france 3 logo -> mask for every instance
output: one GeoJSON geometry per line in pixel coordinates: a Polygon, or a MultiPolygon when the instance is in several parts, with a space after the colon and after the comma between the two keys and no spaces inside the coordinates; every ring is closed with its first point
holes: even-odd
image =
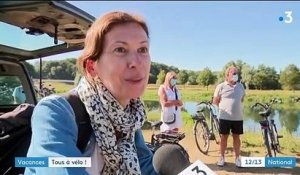
{"type": "Polygon", "coordinates": [[[279,17],[279,21],[282,22],[289,24],[292,23],[293,20],[292,11],[288,10],[290,11],[285,11],[285,16],[284,17],[282,16],[279,17]]]}

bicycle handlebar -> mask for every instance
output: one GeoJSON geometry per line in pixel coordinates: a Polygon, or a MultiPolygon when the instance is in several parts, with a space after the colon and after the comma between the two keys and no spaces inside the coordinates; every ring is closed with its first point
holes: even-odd
{"type": "Polygon", "coordinates": [[[271,104],[267,103],[263,104],[259,102],[256,102],[255,104],[251,106],[251,110],[252,109],[257,106],[261,106],[264,110],[266,112],[270,112],[271,110],[271,104]]]}
{"type": "Polygon", "coordinates": [[[255,106],[256,108],[258,105],[265,109],[266,110],[267,110],[269,105],[267,104],[263,104],[259,102],[256,102],[255,104],[251,106],[252,110],[255,106]]]}
{"type": "MultiPolygon", "coordinates": [[[[206,108],[211,112],[209,113],[215,114],[215,112],[217,112],[215,107],[212,103],[211,101],[202,101],[198,103],[197,106],[200,107],[200,105],[204,104],[206,106],[204,107],[206,108]]],[[[204,109],[204,108],[199,109],[201,110],[198,109],[197,112],[202,112],[204,109]]]]}
{"type": "Polygon", "coordinates": [[[202,104],[209,105],[213,104],[209,101],[202,101],[197,104],[198,106],[202,104]]]}
{"type": "Polygon", "coordinates": [[[152,129],[156,128],[161,126],[163,122],[161,121],[151,121],[147,120],[147,122],[149,122],[151,126],[152,129]]]}

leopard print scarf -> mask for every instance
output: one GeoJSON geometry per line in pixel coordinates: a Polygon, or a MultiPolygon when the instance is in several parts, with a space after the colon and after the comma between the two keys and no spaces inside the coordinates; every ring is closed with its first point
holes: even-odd
{"type": "Polygon", "coordinates": [[[77,88],[80,99],[83,102],[90,117],[93,130],[95,134],[97,143],[102,152],[105,164],[101,174],[134,175],[141,174],[134,141],[135,131],[141,127],[144,121],[145,112],[143,104],[140,99],[132,99],[127,107],[123,108],[119,103],[102,83],[100,80],[96,80],[95,85],[90,84],[86,79],[82,79],[77,88]],[[116,133],[115,131],[117,131],[125,136],[117,140],[116,133]]]}

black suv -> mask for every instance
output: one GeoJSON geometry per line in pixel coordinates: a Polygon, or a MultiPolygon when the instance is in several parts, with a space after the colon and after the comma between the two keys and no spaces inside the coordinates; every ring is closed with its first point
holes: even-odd
{"type": "MultiPolygon", "coordinates": [[[[36,105],[37,101],[36,92],[33,85],[33,82],[25,66],[25,61],[35,59],[41,60],[45,57],[54,55],[78,50],[82,49],[86,33],[95,18],[87,13],[72,5],[64,1],[0,1],[0,90],[0,123],[1,121],[1,115],[15,109],[19,104],[26,103],[36,105]]],[[[7,136],[0,132],[0,174],[18,174],[23,172],[14,170],[13,164],[15,152],[20,149],[20,145],[11,140],[7,139],[7,136]]]]}

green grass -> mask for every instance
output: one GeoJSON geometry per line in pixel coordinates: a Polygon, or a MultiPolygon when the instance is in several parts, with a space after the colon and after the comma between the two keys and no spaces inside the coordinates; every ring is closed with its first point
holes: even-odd
{"type": "MultiPolygon", "coordinates": [[[[276,107],[276,108],[283,109],[300,109],[300,107],[299,103],[296,104],[291,102],[291,97],[296,96],[300,97],[300,91],[275,90],[246,90],[246,95],[244,101],[244,105],[246,106],[250,106],[250,105],[255,103],[256,102],[261,102],[265,103],[270,101],[273,98],[281,98],[283,102],[282,104],[273,104],[277,106],[276,107]]],[[[191,86],[178,86],[179,89],[182,97],[183,102],[184,101],[193,101],[197,102],[202,101],[206,101],[211,100],[212,97],[214,92],[214,87],[209,87],[209,89],[204,88],[199,86],[193,86],[189,85],[191,86]]],[[[159,97],[157,93],[159,86],[157,85],[148,85],[148,87],[145,92],[142,98],[145,100],[153,100],[158,101],[159,97]]]]}
{"type": "MultiPolygon", "coordinates": [[[[300,138],[294,136],[285,130],[281,130],[279,134],[284,136],[279,140],[280,142],[281,148],[283,152],[286,151],[292,153],[300,153],[300,138]]],[[[241,138],[242,142],[242,146],[246,152],[249,148],[249,150],[252,150],[252,148],[259,148],[264,149],[264,144],[263,137],[261,133],[262,132],[249,132],[245,131],[241,138]]],[[[193,129],[194,122],[191,117],[191,115],[184,111],[182,111],[183,125],[183,131],[188,134],[191,134],[193,129]]],[[[158,111],[150,111],[147,115],[147,120],[153,121],[157,121],[160,120],[160,112],[158,111]]]]}
{"type": "MultiPolygon", "coordinates": [[[[300,138],[295,137],[293,136],[289,133],[285,131],[280,133],[283,135],[283,138],[279,139],[281,151],[283,153],[289,154],[293,154],[300,153],[300,138]]],[[[242,142],[242,146],[246,152],[248,150],[253,150],[253,148],[260,148],[265,149],[265,147],[263,139],[263,135],[260,133],[245,132],[242,136],[241,138],[242,142]]]]}
{"type": "MultiPolygon", "coordinates": [[[[248,97],[248,101],[252,101],[263,100],[261,101],[269,100],[272,98],[276,97],[280,98],[285,99],[290,102],[290,97],[295,96],[300,96],[300,91],[296,91],[278,90],[246,90],[246,100],[248,97]]],[[[210,98],[212,97],[214,92],[214,88],[210,87],[207,91],[206,88],[199,88],[198,86],[192,87],[191,86],[187,87],[183,87],[179,86],[180,93],[182,94],[182,99],[185,100],[194,100],[198,101],[200,97],[201,98],[210,98]]],[[[158,97],[157,91],[159,86],[149,85],[145,92],[144,97],[146,99],[157,99],[158,97]]]]}
{"type": "MultiPolygon", "coordinates": [[[[293,103],[289,103],[291,102],[291,97],[294,96],[300,96],[300,91],[273,90],[246,90],[245,104],[246,103],[263,102],[267,102],[271,99],[276,97],[278,98],[282,98],[282,99],[284,103],[279,105],[285,108],[289,107],[293,107],[293,103]]],[[[213,95],[215,87],[211,86],[208,89],[208,90],[204,87],[196,85],[178,85],[182,98],[183,101],[195,101],[210,100],[213,95]]],[[[56,92],[60,94],[66,92],[74,87],[74,85],[69,83],[63,82],[58,82],[46,80],[42,80],[44,81],[46,85],[50,84],[54,87],[55,87],[56,92]]],[[[159,98],[157,93],[159,86],[160,85],[149,84],[142,98],[145,100],[157,100],[157,102],[159,98]]],[[[300,105],[294,105],[296,107],[300,105]]]]}
{"type": "Polygon", "coordinates": [[[74,85],[73,83],[65,82],[58,82],[51,80],[51,81],[44,79],[43,82],[45,82],[45,86],[48,87],[50,83],[52,87],[54,87],[57,94],[61,94],[66,92],[72,89],[73,87],[74,89],[74,85]]]}
{"type": "MultiPolygon", "coordinates": [[[[276,104],[276,107],[284,109],[289,108],[300,108],[299,104],[290,103],[291,96],[300,96],[300,91],[271,90],[246,90],[245,105],[249,105],[258,102],[267,102],[271,99],[275,97],[282,98],[284,104],[276,104]]],[[[208,90],[206,88],[198,86],[182,86],[178,86],[182,95],[183,101],[195,101],[210,100],[212,96],[214,91],[214,87],[209,87],[208,90]]],[[[280,141],[281,146],[283,150],[287,150],[291,152],[300,152],[300,139],[283,130],[280,134],[284,136],[280,141]]],[[[261,133],[246,132],[242,137],[242,146],[249,149],[254,147],[258,147],[263,148],[263,138],[261,133]]],[[[55,82],[51,81],[43,80],[46,84],[51,84],[56,90],[58,94],[66,92],[74,87],[74,85],[68,83],[60,82],[55,82]]],[[[159,86],[150,84],[147,88],[143,97],[144,100],[153,100],[158,101],[159,98],[157,92],[159,86]]],[[[184,125],[183,130],[187,133],[191,133],[194,123],[190,115],[186,112],[182,110],[182,114],[184,125]]],[[[156,121],[160,120],[160,111],[151,111],[146,114],[149,121],[156,121]]]]}

